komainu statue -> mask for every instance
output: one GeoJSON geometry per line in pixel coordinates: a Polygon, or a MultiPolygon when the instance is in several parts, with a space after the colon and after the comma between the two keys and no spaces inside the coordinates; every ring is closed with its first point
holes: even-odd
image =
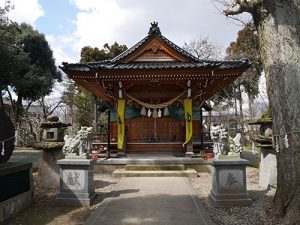
{"type": "Polygon", "coordinates": [[[210,134],[211,138],[212,139],[214,144],[213,149],[214,154],[215,152],[215,158],[218,158],[219,155],[224,155],[226,154],[224,146],[225,146],[225,141],[227,138],[228,132],[227,134],[226,129],[223,128],[222,125],[213,125],[211,128],[210,134]]]}
{"type": "Polygon", "coordinates": [[[81,128],[74,137],[67,135],[65,135],[64,140],[65,140],[65,144],[63,147],[63,153],[67,156],[88,156],[90,153],[91,148],[92,132],[93,127],[88,127],[82,126],[81,128]]]}
{"type": "Polygon", "coordinates": [[[230,153],[233,154],[239,154],[243,150],[242,146],[240,142],[241,137],[241,133],[237,133],[235,137],[233,138],[229,136],[230,149],[230,153]]]}

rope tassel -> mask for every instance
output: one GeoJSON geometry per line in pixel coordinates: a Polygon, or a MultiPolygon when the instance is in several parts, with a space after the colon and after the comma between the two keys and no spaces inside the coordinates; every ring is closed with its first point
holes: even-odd
{"type": "Polygon", "coordinates": [[[15,138],[15,136],[13,136],[4,140],[0,141],[2,145],[1,155],[4,156],[5,154],[5,142],[6,142],[15,138]]]}
{"type": "Polygon", "coordinates": [[[4,147],[5,143],[6,142],[2,141],[2,148],[1,155],[4,156],[5,154],[5,145],[4,147]]]}

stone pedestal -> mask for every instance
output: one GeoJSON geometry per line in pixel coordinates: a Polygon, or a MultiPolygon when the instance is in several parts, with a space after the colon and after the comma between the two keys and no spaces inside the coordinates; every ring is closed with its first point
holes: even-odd
{"type": "Polygon", "coordinates": [[[41,160],[38,172],[36,179],[38,187],[47,191],[48,190],[53,190],[57,191],[59,190],[60,182],[59,166],[57,165],[57,161],[64,158],[64,154],[62,152],[62,147],[64,143],[62,142],[41,142],[34,145],[38,149],[42,149],[43,151],[42,160],[41,160]]]}
{"type": "Polygon", "coordinates": [[[210,192],[209,197],[214,207],[225,207],[242,206],[246,206],[251,204],[251,199],[249,198],[246,186],[246,167],[248,164],[248,160],[236,158],[237,159],[223,159],[213,160],[211,163],[213,167],[212,180],[212,188],[210,192]]]}
{"type": "Polygon", "coordinates": [[[63,159],[56,161],[60,168],[60,192],[57,197],[56,200],[61,203],[65,205],[84,206],[90,206],[95,196],[94,180],[93,175],[93,166],[95,161],[88,159],[63,159]]]}
{"type": "Polygon", "coordinates": [[[194,155],[193,148],[193,143],[191,139],[187,144],[186,147],[186,151],[185,155],[186,157],[190,157],[194,155]]]}
{"type": "Polygon", "coordinates": [[[277,163],[276,154],[275,150],[262,148],[261,151],[261,159],[259,173],[259,185],[266,189],[270,186],[276,188],[277,186],[277,163]]]}

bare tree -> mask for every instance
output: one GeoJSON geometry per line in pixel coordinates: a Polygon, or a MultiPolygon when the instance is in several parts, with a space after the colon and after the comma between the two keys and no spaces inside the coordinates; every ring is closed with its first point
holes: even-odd
{"type": "Polygon", "coordinates": [[[56,109],[63,103],[63,100],[61,99],[57,99],[45,100],[45,97],[43,97],[39,99],[38,102],[42,109],[42,116],[45,121],[47,117],[53,114],[56,109]]]}
{"type": "MultiPolygon", "coordinates": [[[[189,43],[185,43],[183,47],[184,51],[185,50],[199,59],[208,60],[220,60],[224,58],[224,51],[223,47],[216,44],[211,41],[210,41],[208,37],[200,37],[199,39],[190,41],[189,43]]],[[[212,114],[211,116],[211,111],[208,111],[207,124],[207,129],[209,133],[210,131],[211,124],[211,120],[212,114]]],[[[209,99],[207,102],[209,106],[211,106],[211,102],[209,99]]]]}
{"type": "Polygon", "coordinates": [[[203,37],[205,38],[200,37],[199,39],[190,41],[189,43],[185,43],[183,49],[187,51],[199,59],[218,60],[220,60],[224,58],[224,49],[223,47],[216,44],[211,41],[210,41],[208,37],[203,37]]]}

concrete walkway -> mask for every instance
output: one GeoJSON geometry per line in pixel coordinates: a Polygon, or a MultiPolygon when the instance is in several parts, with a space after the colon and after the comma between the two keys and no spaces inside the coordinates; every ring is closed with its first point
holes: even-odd
{"type": "Polygon", "coordinates": [[[105,199],[87,220],[86,225],[159,225],[200,225],[213,224],[210,218],[189,182],[187,178],[181,177],[130,177],[126,178],[123,178],[117,185],[112,197],[105,199]]]}

